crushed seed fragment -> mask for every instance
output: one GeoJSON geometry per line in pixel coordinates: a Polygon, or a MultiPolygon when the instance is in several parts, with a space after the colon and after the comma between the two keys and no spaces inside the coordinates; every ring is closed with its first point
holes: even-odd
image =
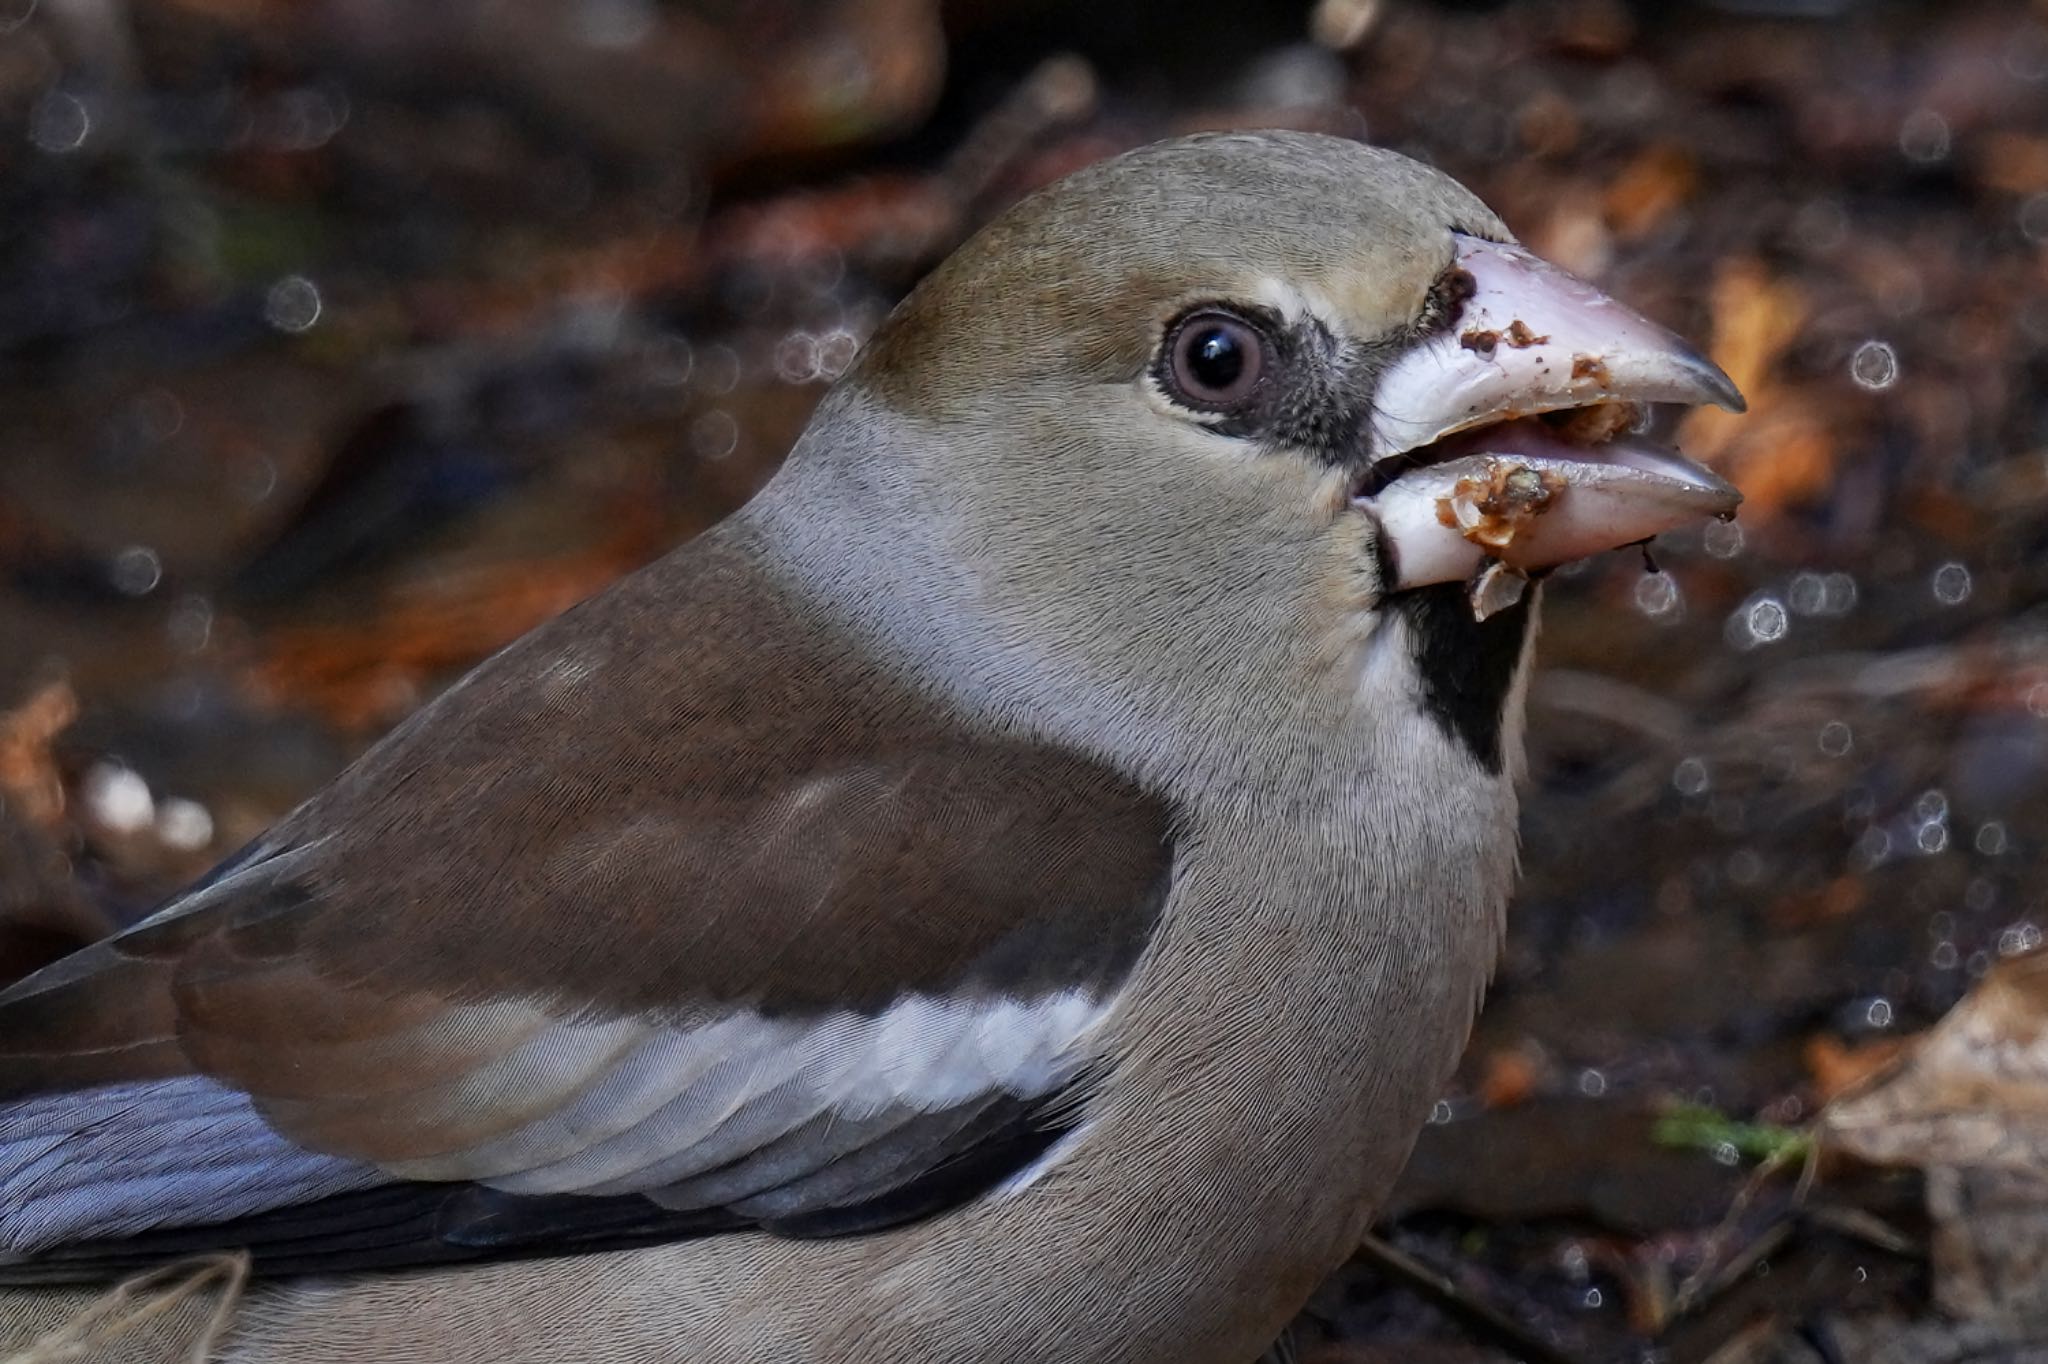
{"type": "Polygon", "coordinates": [[[1468,600],[1475,621],[1482,622],[1494,615],[1515,605],[1522,600],[1530,581],[1526,574],[1494,558],[1484,562],[1468,586],[1468,600]]]}
{"type": "Polygon", "coordinates": [[[1522,528],[1544,512],[1565,485],[1561,475],[1506,459],[1489,459],[1482,473],[1467,474],[1458,480],[1451,493],[1438,499],[1436,511],[1440,525],[1456,530],[1470,542],[1497,552],[1510,546],[1522,528]]]}

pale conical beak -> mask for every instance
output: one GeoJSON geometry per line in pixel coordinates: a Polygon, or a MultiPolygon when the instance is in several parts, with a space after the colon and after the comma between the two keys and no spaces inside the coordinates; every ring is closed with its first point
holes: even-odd
{"type": "Polygon", "coordinates": [[[1359,502],[1379,516],[1401,588],[1466,578],[1492,559],[1522,571],[1538,569],[1638,541],[1699,518],[1732,514],[1742,495],[1713,472],[1631,432],[1650,404],[1717,405],[1740,412],[1744,400],[1726,375],[1676,335],[1521,248],[1459,235],[1453,265],[1469,293],[1454,324],[1407,352],[1384,371],[1375,394],[1372,434],[1374,469],[1359,502]],[[1529,420],[1574,409],[1593,409],[1567,417],[1529,420]]]}

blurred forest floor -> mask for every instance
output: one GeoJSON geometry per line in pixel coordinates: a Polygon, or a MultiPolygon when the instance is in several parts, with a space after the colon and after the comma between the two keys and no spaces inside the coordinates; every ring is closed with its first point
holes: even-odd
{"type": "Polygon", "coordinates": [[[1625,554],[1580,566],[1548,593],[1524,830],[1526,874],[1500,979],[1455,1091],[1440,1104],[1373,1250],[1324,1290],[1299,1333],[1310,1360],[2048,1361],[2048,972],[2040,970],[2048,785],[2048,9],[2015,3],[1660,5],[1544,0],[1446,8],[1404,0],[1177,4],[1139,25],[1120,7],[1057,0],[0,0],[0,922],[0,974],[139,913],[290,807],[468,663],[733,508],[769,474],[829,380],[922,270],[1018,194],[1096,157],[1199,127],[1292,125],[1364,137],[1434,161],[1479,189],[1531,246],[1708,345],[1751,398],[1749,416],[1697,415],[1683,438],[1748,491],[1742,519],[1625,554]]]}

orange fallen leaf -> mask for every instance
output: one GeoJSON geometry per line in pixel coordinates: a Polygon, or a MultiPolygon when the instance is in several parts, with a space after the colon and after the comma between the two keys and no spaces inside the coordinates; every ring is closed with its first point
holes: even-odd
{"type": "Polygon", "coordinates": [[[652,502],[623,507],[616,531],[588,550],[544,561],[494,565],[439,577],[394,598],[367,621],[284,628],[263,642],[261,656],[242,670],[242,682],[263,704],[311,709],[342,730],[357,732],[385,727],[411,710],[432,680],[465,667],[595,593],[657,553],[667,541],[668,524],[652,502]]]}
{"type": "Polygon", "coordinates": [[[1650,147],[1633,159],[1610,185],[1602,199],[1607,222],[1623,240],[1637,240],[1654,231],[1696,194],[1699,182],[1697,165],[1690,153],[1675,145],[1665,144],[1650,147]]]}
{"type": "Polygon", "coordinates": [[[1793,391],[1779,380],[1776,370],[1807,319],[1809,308],[1802,292],[1789,281],[1770,276],[1756,260],[1738,260],[1722,268],[1711,293],[1712,329],[1711,353],[1746,396],[1750,410],[1740,415],[1708,407],[1690,413],[1680,431],[1680,444],[1693,456],[1713,465],[1744,490],[1746,515],[1767,515],[1823,494],[1832,484],[1838,452],[1835,434],[1808,394],[1793,391]]]}
{"type": "Polygon", "coordinates": [[[1978,182],[1988,188],[2021,195],[2036,193],[2048,188],[2048,138],[2006,131],[1990,132],[1982,139],[1974,159],[1974,174],[1978,182]]]}
{"type": "Polygon", "coordinates": [[[1487,1108],[1511,1107],[1527,1101],[1536,1091],[1542,1072],[1541,1060],[1526,1047],[1514,1047],[1492,1052],[1485,1058],[1483,1072],[1477,1087],[1479,1096],[1487,1108]]]}
{"type": "Polygon", "coordinates": [[[64,787],[52,754],[52,742],[77,718],[78,700],[67,682],[59,680],[44,685],[19,707],[0,714],[0,790],[14,811],[29,824],[49,831],[60,824],[65,806],[64,787]]]}
{"type": "Polygon", "coordinates": [[[1530,155],[1538,157],[1561,157],[1571,152],[1578,144],[1582,130],[1579,115],[1572,104],[1554,91],[1540,90],[1525,102],[1515,114],[1516,131],[1522,145],[1530,155]]]}
{"type": "Polygon", "coordinates": [[[1845,918],[1860,909],[1869,895],[1864,878],[1843,874],[1816,889],[1788,893],[1778,901],[1772,910],[1777,921],[1789,925],[1807,924],[1845,918]]]}
{"type": "Polygon", "coordinates": [[[1912,1040],[1907,1038],[1882,1038],[1854,1046],[1823,1033],[1810,1038],[1803,1048],[1803,1059],[1821,1101],[1825,1103],[1868,1082],[1897,1062],[1912,1040]]]}

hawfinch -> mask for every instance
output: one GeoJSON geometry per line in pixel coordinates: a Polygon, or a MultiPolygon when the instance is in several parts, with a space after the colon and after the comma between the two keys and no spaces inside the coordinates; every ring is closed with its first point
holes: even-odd
{"type": "Polygon", "coordinates": [[[1741,406],[1730,380],[1676,337],[1521,248],[1492,211],[1446,176],[1392,153],[1325,136],[1269,133],[1187,137],[1096,164],[1016,205],[936,268],[875,334],[763,492],[735,516],[484,661],[234,858],[147,918],[0,993],[0,1351],[57,1328],[110,1283],[187,1254],[245,1248],[253,1280],[214,1347],[240,1364],[1119,1362],[1250,1364],[1358,1242],[1456,1061],[1497,954],[1514,867],[1524,691],[1543,571],[1736,506],[1734,488],[1642,435],[1653,404],[1741,406]]]}

